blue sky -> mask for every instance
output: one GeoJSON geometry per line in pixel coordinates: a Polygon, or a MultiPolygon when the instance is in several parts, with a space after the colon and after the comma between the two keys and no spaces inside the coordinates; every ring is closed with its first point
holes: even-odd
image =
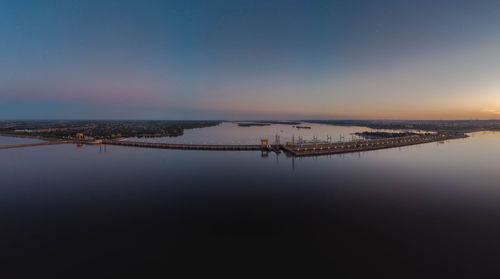
{"type": "Polygon", "coordinates": [[[500,1],[188,1],[15,1],[5,0],[0,2],[0,118],[7,119],[135,119],[215,119],[396,118],[449,119],[499,118],[500,114],[500,51],[500,1]]]}

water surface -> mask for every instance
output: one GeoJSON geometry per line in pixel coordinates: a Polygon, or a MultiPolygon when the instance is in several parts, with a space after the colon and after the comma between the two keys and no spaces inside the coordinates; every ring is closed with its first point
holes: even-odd
{"type": "Polygon", "coordinates": [[[349,140],[353,139],[356,132],[371,131],[372,129],[363,127],[349,126],[339,126],[323,124],[309,123],[302,123],[297,125],[273,124],[266,126],[261,126],[239,127],[238,123],[230,122],[224,122],[216,126],[196,129],[185,129],[183,136],[173,137],[141,138],[134,137],[127,139],[133,141],[159,142],[168,143],[201,144],[260,144],[260,139],[268,139],[270,143],[274,143],[278,135],[281,143],[294,140],[296,143],[300,138],[304,141],[312,142],[315,137],[317,141],[334,141],[345,140],[349,140]],[[306,126],[312,129],[299,129],[295,126],[306,126]]]}
{"type": "Polygon", "coordinates": [[[0,146],[3,145],[7,145],[24,144],[28,144],[32,143],[43,142],[43,140],[36,139],[30,138],[13,137],[9,136],[0,136],[0,146]]]}
{"type": "Polygon", "coordinates": [[[45,272],[66,274],[68,270],[110,275],[154,272],[164,275],[187,264],[186,273],[199,269],[224,271],[236,266],[240,272],[254,271],[270,267],[286,272],[304,268],[310,274],[327,269],[331,274],[352,275],[368,270],[372,275],[430,278],[456,276],[478,277],[494,274],[500,254],[500,174],[498,166],[500,155],[500,133],[474,133],[470,138],[361,153],[294,159],[272,153],[266,158],[259,152],[158,150],[115,146],[86,146],[79,148],[74,145],[44,146],[0,151],[0,218],[2,225],[0,236],[0,261],[20,272],[28,267],[45,272]],[[103,267],[108,273],[94,273],[103,267]],[[316,265],[313,269],[306,268],[306,263],[316,265]]]}

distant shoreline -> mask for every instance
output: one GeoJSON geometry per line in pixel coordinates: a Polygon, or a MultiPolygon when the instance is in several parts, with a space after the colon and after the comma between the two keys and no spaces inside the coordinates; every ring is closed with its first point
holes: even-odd
{"type": "Polygon", "coordinates": [[[443,132],[459,134],[486,131],[500,131],[500,120],[309,120],[304,122],[310,123],[343,126],[357,126],[381,130],[417,130],[431,132],[443,132]]]}

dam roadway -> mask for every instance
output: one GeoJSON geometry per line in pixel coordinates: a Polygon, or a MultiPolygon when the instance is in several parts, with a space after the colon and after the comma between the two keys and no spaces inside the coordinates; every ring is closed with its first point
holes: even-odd
{"type": "Polygon", "coordinates": [[[162,143],[155,143],[128,141],[102,140],[102,144],[137,147],[148,148],[175,149],[186,150],[201,150],[224,151],[241,151],[248,150],[275,151],[282,150],[296,157],[325,155],[376,150],[434,142],[439,142],[447,140],[466,137],[463,135],[455,136],[447,134],[423,134],[404,137],[377,139],[347,142],[325,143],[320,143],[292,144],[288,143],[284,145],[225,145],[203,144],[184,144],[162,143]]]}
{"type": "Polygon", "coordinates": [[[436,134],[426,134],[424,135],[417,135],[404,137],[388,138],[345,142],[329,143],[307,144],[292,144],[281,146],[281,149],[296,157],[315,156],[337,154],[357,152],[367,151],[400,147],[435,142],[442,142],[446,140],[463,138],[468,136],[462,135],[436,134]]]}
{"type": "Polygon", "coordinates": [[[228,145],[194,144],[183,144],[161,143],[150,143],[144,142],[124,141],[106,140],[101,141],[103,144],[116,145],[136,147],[153,148],[169,149],[192,150],[212,150],[217,151],[255,150],[271,150],[266,147],[268,146],[256,145],[228,145]]]}
{"type": "Polygon", "coordinates": [[[189,150],[226,151],[274,151],[278,152],[281,150],[292,156],[298,157],[311,156],[316,156],[347,153],[367,151],[399,147],[434,142],[442,142],[446,140],[461,138],[467,137],[464,135],[452,135],[443,133],[414,135],[404,137],[386,138],[345,142],[325,143],[312,143],[296,144],[288,142],[284,145],[278,144],[268,145],[259,144],[253,145],[228,145],[206,144],[186,144],[164,143],[154,143],[130,141],[106,140],[87,141],[83,140],[54,140],[36,143],[9,145],[0,146],[0,149],[5,149],[40,146],[60,144],[97,145],[103,144],[112,145],[146,148],[189,150]]]}

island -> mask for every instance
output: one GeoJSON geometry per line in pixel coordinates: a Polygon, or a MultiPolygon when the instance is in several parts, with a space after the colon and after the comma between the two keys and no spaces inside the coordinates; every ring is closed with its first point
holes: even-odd
{"type": "Polygon", "coordinates": [[[238,126],[241,127],[263,126],[268,126],[273,124],[292,125],[296,125],[300,124],[300,122],[290,121],[269,121],[265,120],[267,121],[241,121],[237,122],[238,126]]]}

